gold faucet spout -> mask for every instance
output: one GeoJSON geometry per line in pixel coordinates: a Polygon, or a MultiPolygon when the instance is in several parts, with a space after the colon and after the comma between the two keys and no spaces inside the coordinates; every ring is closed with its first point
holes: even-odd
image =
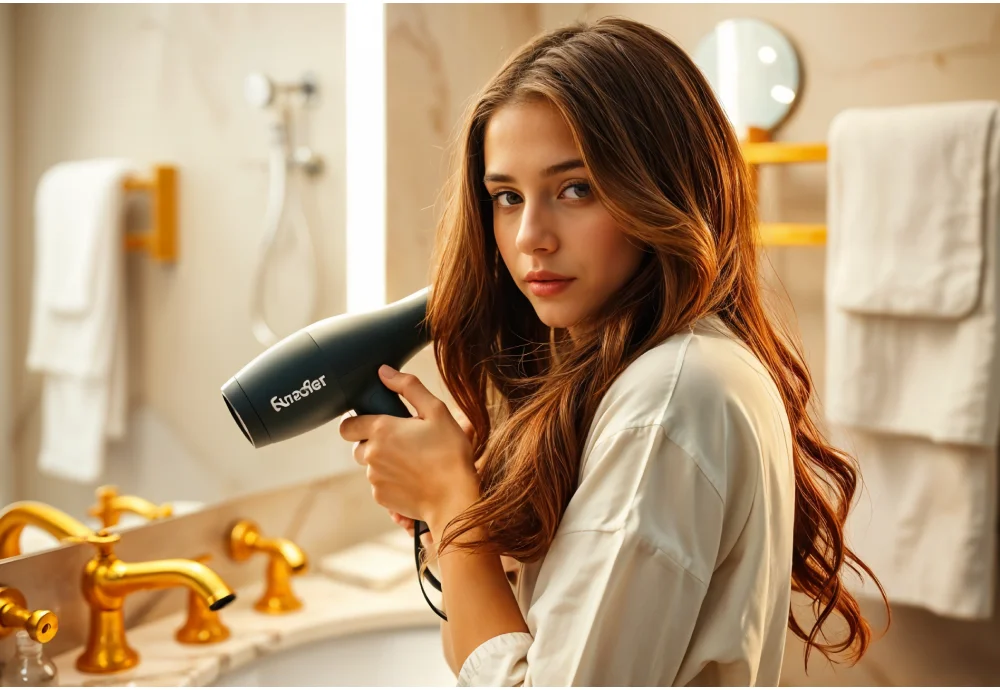
{"type": "Polygon", "coordinates": [[[90,673],[109,673],[134,667],[139,662],[139,654],[127,644],[123,614],[124,600],[129,594],[141,590],[183,587],[202,599],[211,610],[218,610],[232,602],[236,596],[222,579],[209,567],[193,560],[179,558],[130,563],[120,560],[113,552],[121,536],[102,530],[86,539],[99,551],[85,566],[82,584],[83,595],[90,608],[89,636],[85,650],[76,661],[77,670],[90,673]]]}
{"type": "Polygon", "coordinates": [[[32,501],[19,501],[8,505],[0,511],[0,558],[8,558],[20,555],[20,537],[24,527],[30,525],[41,529],[60,540],[71,538],[86,538],[94,533],[91,529],[65,513],[44,503],[32,501]]]}
{"type": "Polygon", "coordinates": [[[303,550],[295,543],[285,538],[275,538],[268,540],[262,540],[262,546],[264,551],[272,553],[277,556],[286,563],[288,567],[293,574],[298,574],[304,571],[307,566],[307,557],[303,550]]]}
{"type": "Polygon", "coordinates": [[[146,562],[128,563],[115,559],[107,563],[96,562],[93,568],[87,568],[94,600],[112,602],[139,590],[184,587],[198,595],[213,610],[218,610],[232,601],[236,597],[219,575],[203,564],[187,559],[166,559],[146,562]]]}

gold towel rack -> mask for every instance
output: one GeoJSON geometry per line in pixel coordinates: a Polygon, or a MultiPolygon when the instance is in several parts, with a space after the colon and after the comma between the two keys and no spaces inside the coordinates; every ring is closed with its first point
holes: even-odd
{"type": "Polygon", "coordinates": [[[177,221],[177,172],[175,166],[159,165],[153,168],[152,176],[148,178],[130,177],[125,180],[123,185],[126,192],[137,191],[150,193],[150,213],[151,227],[143,233],[127,233],[125,237],[125,247],[127,251],[146,251],[155,261],[170,262],[176,261],[177,249],[176,231],[177,221]]]}
{"type": "MultiPolygon", "coordinates": [[[[757,167],[764,164],[782,164],[816,162],[825,162],[827,158],[827,145],[822,143],[795,143],[771,142],[766,131],[751,127],[747,139],[742,145],[743,157],[751,167],[755,189],[757,184],[757,167]]],[[[822,224],[794,223],[761,223],[759,227],[762,244],[772,246],[811,245],[823,245],[826,241],[826,226],[822,224]]]]}

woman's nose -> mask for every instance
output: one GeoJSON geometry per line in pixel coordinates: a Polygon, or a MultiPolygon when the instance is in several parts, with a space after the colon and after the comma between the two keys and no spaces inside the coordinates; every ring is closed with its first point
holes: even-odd
{"type": "Polygon", "coordinates": [[[530,255],[538,252],[549,253],[554,252],[558,247],[558,242],[551,218],[542,204],[526,203],[521,218],[516,240],[516,246],[519,252],[530,255]]]}

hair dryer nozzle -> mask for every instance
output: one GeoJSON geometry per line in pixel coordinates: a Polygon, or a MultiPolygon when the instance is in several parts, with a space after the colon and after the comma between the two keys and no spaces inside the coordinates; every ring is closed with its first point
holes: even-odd
{"type": "Polygon", "coordinates": [[[222,388],[223,396],[229,411],[249,442],[256,447],[267,444],[260,442],[268,436],[266,430],[254,411],[247,397],[234,376],[222,388]]]}

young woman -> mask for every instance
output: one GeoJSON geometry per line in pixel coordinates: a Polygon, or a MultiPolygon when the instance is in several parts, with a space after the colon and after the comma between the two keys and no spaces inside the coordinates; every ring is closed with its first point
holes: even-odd
{"type": "Polygon", "coordinates": [[[429,313],[439,371],[469,424],[467,430],[414,376],[383,368],[383,382],[410,402],[418,415],[409,420],[370,415],[345,419],[340,430],[366,468],[375,500],[411,530],[413,518],[426,522],[434,541],[448,622],[443,624],[444,648],[461,685],[777,685],[787,628],[825,654],[863,655],[871,632],[842,581],[843,567],[872,574],[844,544],[843,525],[859,478],[848,457],[825,443],[806,409],[813,385],[793,339],[778,331],[761,303],[753,194],[737,137],[702,73],[676,44],[648,26],[618,18],[545,34],[510,58],[471,107],[462,134],[451,195],[441,224],[429,313]],[[805,631],[789,611],[792,588],[814,600],[818,620],[805,631]],[[820,628],[834,611],[847,623],[842,639],[828,640],[820,628]],[[501,556],[519,564],[516,584],[508,582],[501,556]]]}

